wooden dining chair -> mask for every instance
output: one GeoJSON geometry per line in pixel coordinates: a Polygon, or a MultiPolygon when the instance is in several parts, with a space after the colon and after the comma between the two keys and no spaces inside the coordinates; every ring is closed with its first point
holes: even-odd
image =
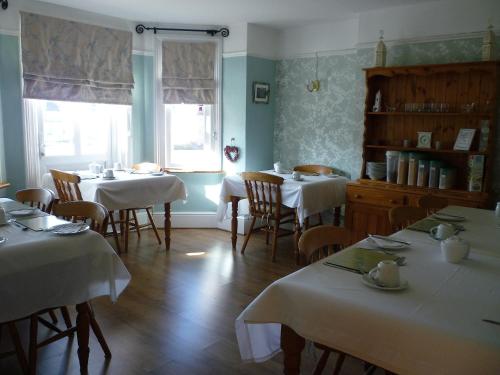
{"type": "Polygon", "coordinates": [[[333,172],[333,168],[327,166],[321,165],[312,164],[308,165],[299,165],[294,167],[293,170],[296,171],[307,173],[318,174],[332,174],[333,172]]]}
{"type": "Polygon", "coordinates": [[[418,201],[418,207],[424,208],[428,211],[427,212],[429,215],[448,206],[448,199],[431,194],[428,194],[421,196],[418,201]]]}
{"type": "MultiPolygon", "coordinates": [[[[62,330],[58,327],[44,320],[39,316],[53,309],[48,309],[38,312],[30,317],[29,365],[30,374],[36,374],[37,350],[40,348],[65,337],[72,335],[76,332],[76,325],[72,324],[67,306],[59,307],[64,318],[66,325],[66,329],[62,330]],[[56,334],[38,343],[38,323],[40,322],[57,333],[56,334]]],[[[75,201],[56,204],[53,207],[53,215],[75,222],[83,220],[89,224],[90,229],[104,236],[106,234],[109,215],[108,211],[104,206],[99,203],[86,201],[75,201]]],[[[111,358],[111,353],[90,303],[87,303],[90,313],[90,326],[96,337],[103,351],[106,358],[111,358]]]]}
{"type": "MultiPolygon", "coordinates": [[[[58,202],[65,203],[63,202],[81,201],[83,200],[79,186],[81,180],[80,176],[70,173],[54,169],[50,169],[50,174],[51,173],[58,196],[58,202]]],[[[118,253],[121,253],[121,248],[116,227],[116,223],[114,219],[114,211],[108,211],[109,219],[112,230],[111,235],[113,235],[118,253]]]]}
{"type": "MultiPolygon", "coordinates": [[[[131,230],[135,230],[139,239],[141,235],[140,230],[147,227],[151,227],[153,230],[159,244],[161,245],[161,239],[153,219],[153,207],[152,205],[145,207],[135,207],[120,211],[120,224],[121,232],[125,234],[125,253],[128,248],[128,236],[131,230]],[[137,210],[145,210],[148,218],[148,223],[140,224],[137,217],[137,210]]],[[[158,164],[147,162],[135,164],[132,167],[135,173],[144,173],[161,172],[162,168],[158,164]]]]}
{"type": "Polygon", "coordinates": [[[50,213],[52,208],[53,203],[55,198],[54,194],[51,190],[47,189],[39,188],[33,188],[31,189],[20,190],[16,192],[16,200],[31,207],[35,207],[46,213],[50,213]]]}
{"type": "Polygon", "coordinates": [[[282,205],[281,187],[284,181],[281,177],[259,172],[243,172],[241,175],[244,181],[249,202],[249,207],[252,218],[251,224],[240,253],[244,254],[247,245],[258,217],[265,225],[260,229],[266,232],[266,244],[269,244],[269,235],[273,233],[272,250],[272,262],[276,261],[277,238],[286,235],[295,233],[280,227],[286,223],[294,223],[296,228],[298,224],[295,210],[282,205]]]}
{"type": "Polygon", "coordinates": [[[389,221],[392,228],[395,231],[401,230],[414,223],[428,216],[426,208],[416,207],[399,206],[392,208],[389,212],[389,221]]]}
{"type": "Polygon", "coordinates": [[[25,352],[23,347],[21,341],[16,325],[16,321],[10,321],[6,322],[0,323],[0,342],[1,344],[2,333],[2,329],[6,326],[14,348],[15,349],[4,352],[0,352],[0,359],[2,359],[14,355],[16,355],[19,364],[21,368],[23,374],[28,374],[29,368],[25,352]]]}
{"type": "MultiPolygon", "coordinates": [[[[323,225],[307,229],[299,239],[299,256],[303,265],[305,266],[322,259],[350,245],[351,236],[349,231],[343,227],[337,227],[329,225],[323,225]]],[[[322,373],[327,363],[329,356],[333,351],[339,354],[335,364],[333,375],[339,374],[346,356],[346,354],[334,349],[318,343],[314,343],[315,347],[323,351],[323,352],[314,370],[313,374],[318,375],[322,373]]]]}
{"type": "MultiPolygon", "coordinates": [[[[333,168],[327,166],[314,164],[311,164],[307,165],[299,165],[294,167],[293,170],[296,171],[306,173],[317,174],[321,175],[322,174],[332,174],[333,172],[333,168]]],[[[319,225],[323,225],[323,219],[321,213],[318,213],[318,221],[319,225]]],[[[305,229],[309,229],[309,218],[306,218],[304,223],[305,225],[305,229]]]]}

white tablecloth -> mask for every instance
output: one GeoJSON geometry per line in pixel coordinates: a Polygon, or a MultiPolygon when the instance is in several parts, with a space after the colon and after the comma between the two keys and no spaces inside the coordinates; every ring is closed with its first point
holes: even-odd
{"type": "MultiPolygon", "coordinates": [[[[333,347],[397,373],[413,375],[444,374],[500,374],[500,327],[481,321],[487,319],[500,321],[500,258],[491,255],[500,250],[500,227],[491,227],[493,216],[483,210],[452,208],[444,210],[451,213],[469,212],[468,218],[490,217],[490,221],[486,223],[468,221],[463,223],[467,229],[462,236],[470,238],[473,246],[470,258],[459,264],[446,263],[442,258],[438,242],[430,238],[426,233],[404,230],[394,235],[412,243],[411,248],[400,252],[407,260],[407,266],[400,268],[402,278],[409,281],[409,289],[399,292],[387,292],[369,288],[362,284],[360,275],[342,270],[325,266],[322,262],[318,262],[273,283],[252,302],[236,320],[236,330],[242,358],[246,361],[265,361],[280,350],[280,324],[289,326],[304,338],[333,347]],[[490,227],[487,242],[483,237],[484,232],[473,230],[483,225],[490,227]]],[[[365,248],[366,242],[357,243],[365,248]]]]}
{"type": "MultiPolygon", "coordinates": [[[[21,318],[37,311],[47,308],[68,305],[75,305],[99,296],[107,295],[115,302],[130,280],[130,275],[119,257],[101,235],[91,231],[82,234],[69,236],[58,236],[49,232],[24,231],[19,227],[9,224],[0,227],[0,236],[7,237],[7,241],[0,245],[0,322],[21,318]]],[[[0,199],[0,203],[7,211],[15,207],[8,199],[0,199]]]]}
{"type": "MultiPolygon", "coordinates": [[[[265,173],[273,174],[284,178],[285,180],[281,188],[282,196],[282,202],[285,206],[297,209],[300,224],[302,224],[305,218],[332,208],[340,206],[344,204],[346,200],[346,188],[347,178],[341,176],[333,178],[322,176],[303,176],[303,181],[295,181],[291,178],[291,174],[278,174],[273,171],[265,171],[265,173]]],[[[223,179],[220,197],[220,201],[217,213],[217,217],[219,221],[223,220],[226,212],[226,208],[231,196],[236,196],[246,198],[246,191],[244,183],[240,176],[228,176],[223,179]]]]}
{"type": "MultiPolygon", "coordinates": [[[[102,204],[109,210],[117,210],[138,207],[144,207],[151,205],[187,199],[187,191],[184,182],[176,176],[172,175],[155,176],[147,174],[132,174],[124,172],[115,172],[116,180],[105,180],[101,178],[91,179],[83,179],[79,185],[83,200],[98,202],[102,204]]],[[[56,192],[53,180],[51,174],[45,174],[42,179],[42,186],[56,192]]]]}

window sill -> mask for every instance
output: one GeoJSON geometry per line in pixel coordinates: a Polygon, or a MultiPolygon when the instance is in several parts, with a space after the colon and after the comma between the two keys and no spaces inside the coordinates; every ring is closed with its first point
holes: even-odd
{"type": "Polygon", "coordinates": [[[193,169],[179,168],[175,168],[165,167],[162,169],[168,173],[199,173],[220,174],[224,174],[225,172],[221,170],[199,170],[193,169]]]}
{"type": "Polygon", "coordinates": [[[10,186],[10,183],[5,183],[7,182],[3,183],[5,182],[0,182],[0,189],[6,188],[10,186]]]}

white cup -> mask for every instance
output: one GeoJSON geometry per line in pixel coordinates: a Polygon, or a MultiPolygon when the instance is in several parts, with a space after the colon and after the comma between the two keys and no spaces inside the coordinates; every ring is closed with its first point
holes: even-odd
{"type": "Polygon", "coordinates": [[[467,259],[470,249],[470,244],[466,241],[457,236],[451,236],[445,240],[440,242],[441,252],[445,261],[451,263],[459,263],[463,259],[467,259]]]}
{"type": "Polygon", "coordinates": [[[436,235],[437,239],[441,240],[445,240],[450,237],[454,235],[455,231],[455,227],[451,224],[445,223],[441,223],[443,224],[439,224],[436,231],[436,235]]]}
{"type": "Polygon", "coordinates": [[[281,167],[281,163],[278,161],[279,162],[275,162],[274,165],[274,171],[277,173],[281,173],[282,169],[281,167]]]}
{"type": "Polygon", "coordinates": [[[114,177],[114,173],[112,169],[106,169],[104,172],[104,177],[107,178],[112,178],[114,177]]]}
{"type": "Polygon", "coordinates": [[[300,172],[296,171],[295,170],[292,174],[292,176],[293,180],[297,181],[301,180],[302,176],[300,172]]]}
{"type": "Polygon", "coordinates": [[[399,267],[395,261],[389,260],[385,260],[378,263],[377,267],[373,269],[369,272],[369,277],[373,279],[377,284],[388,287],[398,287],[400,284],[399,267]]]}
{"type": "Polygon", "coordinates": [[[7,223],[7,218],[5,210],[1,207],[0,208],[0,225],[3,225],[7,223]]]}
{"type": "Polygon", "coordinates": [[[119,162],[115,162],[114,165],[113,169],[116,170],[122,170],[122,164],[119,162]]]}

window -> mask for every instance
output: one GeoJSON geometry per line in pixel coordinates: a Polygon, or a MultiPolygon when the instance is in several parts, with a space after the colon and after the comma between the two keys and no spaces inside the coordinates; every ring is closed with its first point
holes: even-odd
{"type": "Polygon", "coordinates": [[[187,38],[183,39],[175,38],[158,38],[156,52],[157,107],[156,136],[156,148],[157,162],[168,167],[193,170],[219,170],[221,166],[220,119],[220,71],[221,62],[220,41],[213,39],[187,38]],[[162,43],[165,40],[188,42],[216,42],[216,57],[214,66],[215,88],[215,104],[209,104],[164,104],[163,98],[162,75],[162,43]]]}
{"type": "Polygon", "coordinates": [[[25,123],[27,148],[38,152],[28,152],[28,164],[38,164],[34,172],[28,170],[28,179],[31,185],[36,184],[42,174],[53,168],[67,170],[87,170],[89,163],[96,161],[112,167],[114,162],[120,162],[124,165],[130,164],[130,105],[118,105],[26,99],[25,104],[26,119],[25,123]]]}

